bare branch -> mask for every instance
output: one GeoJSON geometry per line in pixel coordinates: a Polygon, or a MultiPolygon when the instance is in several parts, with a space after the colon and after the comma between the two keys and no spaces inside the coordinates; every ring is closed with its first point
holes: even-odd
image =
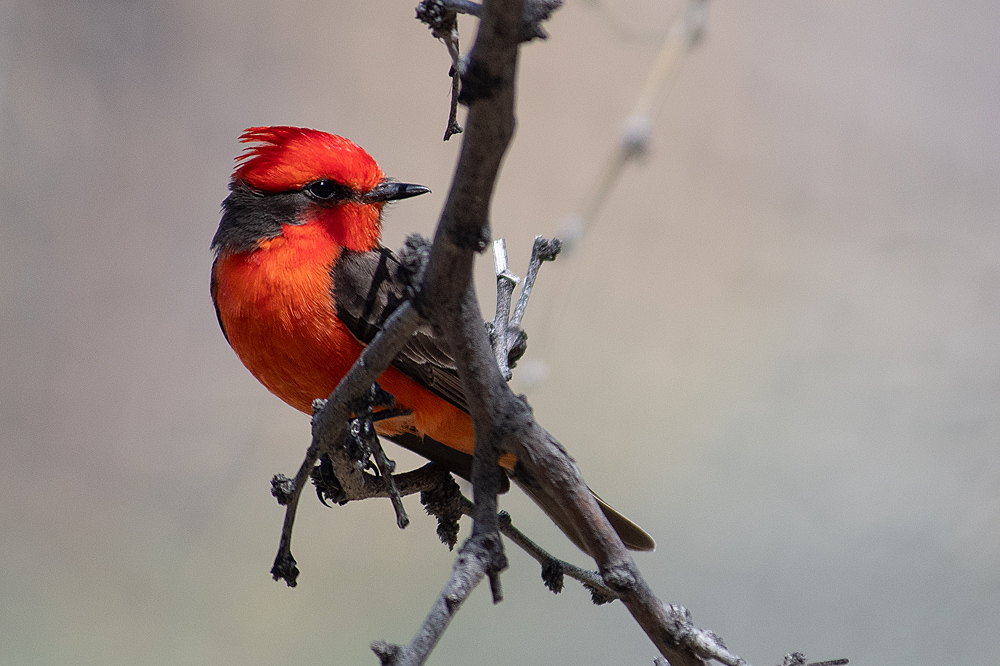
{"type": "Polygon", "coordinates": [[[302,491],[319,456],[326,452],[337,467],[337,478],[351,494],[361,494],[367,486],[364,477],[340,444],[344,439],[350,413],[348,407],[351,400],[367,391],[405,345],[420,323],[420,316],[409,302],[403,304],[389,317],[384,328],[363,351],[359,359],[330,395],[329,400],[314,402],[313,440],[296,475],[293,488],[284,490],[279,498],[286,507],[279,547],[271,573],[275,580],[283,579],[291,587],[295,587],[298,571],[294,558],[291,553],[291,538],[298,502],[302,491]]]}
{"type": "Polygon", "coordinates": [[[505,240],[501,238],[493,242],[493,247],[496,281],[497,300],[494,321],[486,324],[491,345],[499,368],[506,381],[510,381],[512,375],[509,367],[508,356],[509,315],[514,287],[520,282],[520,278],[511,272],[508,267],[505,240]]]}
{"type": "MultiPolygon", "coordinates": [[[[534,421],[529,406],[512,394],[494,359],[472,287],[473,254],[483,251],[490,240],[489,207],[499,167],[514,130],[513,98],[522,1],[498,0],[487,4],[462,82],[461,101],[470,107],[458,166],[435,237],[423,285],[417,301],[418,308],[448,338],[466,394],[476,433],[473,478],[475,503],[473,533],[464,546],[451,580],[424,626],[448,621],[455,604],[449,601],[455,589],[466,590],[491,572],[498,573],[506,563],[499,542],[497,510],[498,456],[501,451],[514,453],[519,461],[514,477],[547,511],[561,516],[560,526],[596,560],[605,584],[617,593],[663,655],[676,666],[702,664],[704,658],[715,658],[733,666],[738,663],[713,636],[693,629],[685,611],[664,604],[650,591],[630,556],[594,500],[579,471],[564,449],[534,421]]],[[[423,643],[424,628],[410,645],[423,643]]],[[[439,638],[440,623],[428,634],[439,638]]]]}
{"type": "Polygon", "coordinates": [[[395,645],[382,641],[376,641],[371,644],[371,648],[379,658],[383,666],[416,666],[424,663],[464,601],[487,573],[493,554],[477,541],[470,538],[461,548],[454,564],[451,576],[420,628],[410,643],[405,646],[395,645]]]}
{"type": "Polygon", "coordinates": [[[460,101],[469,107],[467,127],[454,180],[435,237],[421,292],[414,304],[448,338],[466,394],[475,428],[475,450],[472,474],[475,499],[473,533],[460,550],[451,577],[414,639],[405,647],[376,643],[371,646],[384,664],[423,664],[462,602],[485,575],[495,584],[506,562],[498,529],[497,496],[500,486],[496,429],[497,416],[491,396],[507,386],[493,358],[473,289],[472,268],[474,254],[485,249],[490,237],[488,218],[489,205],[500,164],[514,130],[513,90],[517,59],[518,30],[523,12],[523,0],[498,0],[485,5],[476,41],[463,74],[460,101]]]}
{"type": "Polygon", "coordinates": [[[554,261],[561,251],[562,247],[562,241],[558,239],[547,240],[541,236],[535,236],[529,266],[511,321],[512,326],[520,328],[521,324],[533,286],[537,277],[538,271],[542,263],[548,261],[554,261]]]}
{"type": "Polygon", "coordinates": [[[786,655],[783,661],[779,666],[843,666],[849,663],[849,659],[838,659],[819,662],[813,662],[806,665],[806,655],[796,652],[786,655]]]}

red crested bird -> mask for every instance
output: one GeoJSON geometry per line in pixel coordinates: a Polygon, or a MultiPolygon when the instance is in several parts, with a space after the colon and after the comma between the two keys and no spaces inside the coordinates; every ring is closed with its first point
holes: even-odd
{"type": "MultiPolygon", "coordinates": [[[[395,276],[396,256],[380,244],[384,204],[430,192],[426,187],[388,180],[370,154],[348,139],[312,129],[279,126],[248,128],[239,140],[250,145],[237,160],[219,226],[211,245],[216,256],[211,275],[211,293],[222,332],[248,370],[269,390],[291,406],[308,414],[314,399],[328,397],[403,297],[403,288],[395,276]]],[[[377,433],[468,479],[474,447],[473,427],[455,365],[444,343],[422,328],[377,381],[407,414],[376,422],[377,433]]],[[[605,514],[628,548],[648,551],[656,547],[652,539],[640,528],[598,498],[605,514]]],[[[559,510],[525,489],[576,544],[583,548],[559,510]]],[[[500,462],[511,473],[514,459],[506,455],[500,462]]]]}

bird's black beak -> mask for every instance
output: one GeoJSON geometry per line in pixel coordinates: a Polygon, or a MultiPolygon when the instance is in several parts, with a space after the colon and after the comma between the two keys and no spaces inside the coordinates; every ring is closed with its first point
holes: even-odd
{"type": "Polygon", "coordinates": [[[383,181],[375,187],[362,195],[362,199],[366,203],[386,202],[404,199],[424,194],[430,192],[430,189],[424,186],[413,184],[401,183],[393,181],[383,181]]]}

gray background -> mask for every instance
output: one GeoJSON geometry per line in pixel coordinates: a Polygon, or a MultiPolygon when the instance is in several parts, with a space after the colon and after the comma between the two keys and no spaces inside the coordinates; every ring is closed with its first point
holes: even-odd
{"type": "MultiPolygon", "coordinates": [[[[1000,308],[998,3],[982,2],[718,2],[711,7],[708,40],[690,56],[654,129],[653,154],[626,175],[576,256],[544,271],[527,321],[533,358],[548,362],[549,380],[527,390],[539,420],[571,450],[592,486],[659,538],[659,550],[637,559],[655,589],[722,635],[734,651],[761,666],[796,648],[815,658],[850,657],[854,664],[994,663],[1000,615],[1000,308]],[[561,317],[547,317],[560,293],[567,294],[561,317]]],[[[304,572],[295,591],[268,578],[282,514],[267,492],[271,473],[295,471],[308,440],[308,419],[269,395],[242,367],[218,331],[208,294],[209,243],[244,126],[295,123],[342,133],[368,148],[389,175],[429,185],[435,194],[399,204],[387,214],[386,243],[397,247],[408,231],[430,232],[446,192],[459,141],[441,144],[449,86],[447,56],[405,2],[53,2],[0,2],[0,662],[23,664],[166,664],[377,663],[366,647],[371,639],[408,640],[448,574],[453,560],[412,500],[413,526],[400,532],[385,501],[328,510],[306,495],[293,550],[304,572]]],[[[551,40],[524,49],[517,134],[493,208],[496,235],[507,236],[514,270],[522,273],[533,234],[551,234],[585,194],[633,102],[659,42],[631,32],[665,27],[675,5],[637,1],[613,5],[615,20],[581,1],[571,0],[549,25],[551,40]]],[[[491,608],[486,589],[477,590],[433,657],[437,664],[649,664],[655,651],[620,606],[592,607],[577,586],[556,597],[541,588],[535,564],[512,550],[503,605],[491,608]]],[[[560,555],[584,561],[529,502],[513,492],[504,502],[519,524],[560,555]]],[[[479,272],[485,311],[493,308],[489,258],[479,272]]]]}

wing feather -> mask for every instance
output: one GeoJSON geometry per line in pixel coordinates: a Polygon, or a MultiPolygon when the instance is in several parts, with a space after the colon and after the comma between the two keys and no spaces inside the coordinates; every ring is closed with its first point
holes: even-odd
{"type": "MultiPolygon", "coordinates": [[[[344,250],[332,270],[332,294],[337,310],[337,315],[355,337],[364,344],[371,342],[395,309],[405,300],[403,286],[396,277],[397,260],[388,248],[381,248],[370,252],[359,252],[344,250]]],[[[453,358],[442,339],[436,336],[429,326],[418,329],[391,365],[430,391],[466,412],[468,407],[453,358]]]]}

